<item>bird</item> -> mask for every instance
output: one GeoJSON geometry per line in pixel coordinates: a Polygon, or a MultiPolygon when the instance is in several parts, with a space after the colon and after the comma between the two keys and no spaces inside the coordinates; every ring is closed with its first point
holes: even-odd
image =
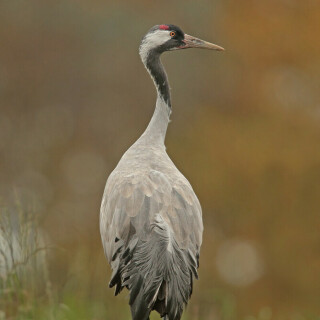
{"type": "Polygon", "coordinates": [[[124,154],[107,180],[102,199],[100,214],[100,232],[105,255],[111,266],[112,272],[109,288],[114,287],[116,296],[125,288],[129,290],[129,302],[132,320],[148,320],[151,312],[156,310],[164,320],[179,320],[192,294],[194,278],[198,278],[199,257],[202,240],[203,226],[201,205],[190,184],[168,156],[164,142],[172,108],[168,78],[160,58],[164,52],[190,48],[199,48],[223,51],[224,48],[184,33],[179,27],[171,24],[163,24],[152,27],[142,39],[139,49],[140,56],[156,87],[157,96],[154,113],[147,127],[141,136],[124,154]]]}

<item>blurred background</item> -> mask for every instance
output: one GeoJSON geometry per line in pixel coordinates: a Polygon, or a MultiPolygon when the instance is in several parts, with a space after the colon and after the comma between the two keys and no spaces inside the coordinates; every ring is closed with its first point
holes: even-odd
{"type": "Polygon", "coordinates": [[[142,36],[155,24],[170,23],[178,25],[187,33],[220,45],[227,49],[222,53],[188,50],[163,55],[172,90],[173,111],[166,141],[168,154],[193,185],[202,205],[205,229],[200,264],[200,280],[195,283],[194,293],[183,319],[244,319],[248,320],[288,319],[299,320],[320,318],[320,41],[320,2],[316,0],[199,0],[145,1],[73,0],[1,0],[0,8],[0,189],[1,207],[11,218],[25,211],[37,215],[39,237],[51,248],[45,262],[44,288],[28,298],[31,288],[24,292],[23,306],[16,297],[1,305],[0,319],[129,319],[128,295],[124,292],[116,298],[107,286],[111,273],[103,254],[98,227],[99,207],[106,179],[124,152],[143,132],[153,112],[156,94],[152,83],[139,58],[138,49],[142,36]],[[50,305],[50,312],[43,310],[50,305]]]}

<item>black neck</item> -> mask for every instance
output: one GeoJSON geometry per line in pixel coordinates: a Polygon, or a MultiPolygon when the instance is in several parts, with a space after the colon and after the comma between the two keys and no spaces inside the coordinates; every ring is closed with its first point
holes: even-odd
{"type": "Polygon", "coordinates": [[[168,106],[170,109],[171,107],[171,102],[169,85],[167,76],[164,68],[160,60],[160,54],[156,52],[150,52],[147,58],[146,63],[146,67],[148,70],[151,76],[152,77],[157,88],[158,93],[168,106]]]}

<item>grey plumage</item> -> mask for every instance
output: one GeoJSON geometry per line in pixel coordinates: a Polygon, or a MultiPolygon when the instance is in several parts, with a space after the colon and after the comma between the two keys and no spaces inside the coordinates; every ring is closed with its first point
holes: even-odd
{"type": "Polygon", "coordinates": [[[184,304],[186,304],[192,292],[192,276],[197,277],[198,260],[202,234],[202,225],[200,204],[188,182],[176,168],[160,144],[153,147],[149,146],[148,134],[145,134],[125,153],[117,167],[112,173],[107,181],[101,209],[101,232],[105,253],[111,265],[113,272],[110,283],[110,287],[116,285],[116,295],[126,286],[131,292],[130,301],[134,320],[142,320],[147,319],[151,310],[155,309],[162,315],[169,314],[169,319],[180,319],[184,304]]]}
{"type": "Polygon", "coordinates": [[[107,180],[101,207],[100,222],[100,229],[104,251],[113,271],[109,286],[115,286],[115,296],[125,287],[130,291],[130,306],[133,320],[147,320],[151,311],[156,309],[165,320],[179,320],[192,292],[193,277],[198,278],[199,256],[203,229],[201,208],[198,200],[189,182],[174,165],[166,152],[164,141],[171,111],[169,87],[166,74],[160,60],[160,53],[186,45],[185,36],[180,28],[170,25],[154,26],[144,38],[140,47],[140,55],[156,86],[158,95],[154,114],[147,128],[140,138],[129,148],[107,180]],[[177,33],[174,40],[170,29],[177,33]]]}

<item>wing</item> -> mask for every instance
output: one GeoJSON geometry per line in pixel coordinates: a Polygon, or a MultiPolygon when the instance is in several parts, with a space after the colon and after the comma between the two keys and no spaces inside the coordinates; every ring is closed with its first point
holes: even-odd
{"type": "Polygon", "coordinates": [[[203,229],[200,204],[189,183],[179,171],[172,171],[167,175],[155,170],[150,170],[134,174],[114,171],[108,179],[103,198],[100,217],[100,229],[105,252],[113,271],[109,285],[111,287],[116,286],[115,296],[126,286],[130,291],[130,303],[133,320],[147,319],[151,310],[157,310],[161,316],[168,314],[170,319],[180,319],[183,309],[192,293],[193,276],[197,278],[198,261],[203,229]]]}
{"type": "Polygon", "coordinates": [[[151,232],[151,226],[154,222],[156,215],[160,214],[167,224],[171,231],[180,249],[187,249],[191,251],[196,258],[199,254],[200,247],[202,240],[202,233],[203,229],[201,208],[198,200],[189,182],[184,178],[180,172],[174,174],[170,171],[170,177],[156,170],[151,170],[147,172],[129,173],[114,171],[110,176],[107,182],[101,207],[100,220],[100,230],[105,253],[110,264],[112,259],[118,248],[117,241],[122,240],[126,247],[132,239],[137,238],[140,240],[147,241],[151,232]]]}

